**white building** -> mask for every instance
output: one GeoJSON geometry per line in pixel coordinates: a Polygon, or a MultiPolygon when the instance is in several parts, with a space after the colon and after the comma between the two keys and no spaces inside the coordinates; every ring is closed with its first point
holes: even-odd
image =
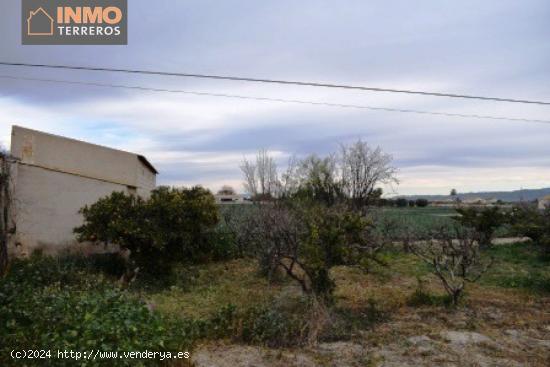
{"type": "Polygon", "coordinates": [[[62,249],[75,244],[74,228],[82,224],[82,216],[77,212],[87,204],[91,204],[115,191],[119,191],[146,196],[155,188],[157,171],[143,156],[24,128],[13,125],[11,141],[11,154],[17,161],[13,170],[15,234],[10,241],[10,251],[20,254],[28,254],[35,249],[40,249],[47,253],[54,253],[62,249]]]}

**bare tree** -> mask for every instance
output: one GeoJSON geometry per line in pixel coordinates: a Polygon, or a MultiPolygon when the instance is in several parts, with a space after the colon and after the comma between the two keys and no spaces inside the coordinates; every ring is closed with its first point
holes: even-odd
{"type": "Polygon", "coordinates": [[[398,184],[399,182],[396,177],[397,169],[392,164],[392,156],[383,152],[380,147],[372,148],[365,141],[359,140],[350,145],[341,145],[340,158],[340,166],[342,178],[342,185],[346,194],[356,205],[361,206],[369,203],[369,200],[377,186],[381,184],[398,184]]]}
{"type": "Polygon", "coordinates": [[[11,211],[13,200],[11,193],[11,170],[14,160],[4,151],[0,150],[0,277],[6,274],[8,266],[8,243],[10,235],[14,232],[14,226],[12,222],[11,211]]]}
{"type": "Polygon", "coordinates": [[[262,195],[274,195],[276,192],[278,184],[278,178],[277,167],[275,161],[266,149],[261,149],[257,155],[257,168],[258,178],[262,195]]]}
{"type": "Polygon", "coordinates": [[[256,169],[260,192],[263,196],[268,190],[269,170],[269,166],[270,158],[266,150],[262,149],[257,153],[256,162],[256,169]]]}
{"type": "Polygon", "coordinates": [[[279,185],[277,169],[277,166],[274,159],[266,149],[261,149],[256,156],[256,162],[253,163],[244,158],[240,167],[244,177],[244,187],[249,194],[254,197],[260,196],[264,197],[271,196],[275,196],[277,193],[279,185]]]}
{"type": "Polygon", "coordinates": [[[257,195],[258,191],[256,179],[256,165],[244,158],[240,168],[243,173],[244,177],[244,187],[247,192],[252,196],[257,195]]]}
{"type": "Polygon", "coordinates": [[[300,162],[297,157],[294,155],[289,158],[286,170],[281,174],[279,188],[279,195],[283,197],[290,197],[296,193],[299,187],[299,181],[297,175],[298,166],[300,162]]]}
{"type": "Polygon", "coordinates": [[[416,243],[411,248],[413,253],[430,265],[432,271],[440,280],[445,290],[451,298],[453,305],[457,305],[467,282],[476,282],[489,268],[493,263],[493,258],[486,260],[483,259],[480,252],[480,247],[475,235],[471,230],[456,226],[452,229],[441,227],[428,242],[416,243]]]}

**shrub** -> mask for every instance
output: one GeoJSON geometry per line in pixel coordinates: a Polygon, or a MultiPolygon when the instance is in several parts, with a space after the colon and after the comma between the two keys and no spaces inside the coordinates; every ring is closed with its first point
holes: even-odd
{"type": "MultiPolygon", "coordinates": [[[[87,272],[70,261],[34,256],[29,260],[17,260],[13,262],[11,270],[7,277],[0,281],[0,364],[11,365],[10,353],[11,349],[40,349],[86,351],[92,350],[113,351],[151,350],[156,351],[178,351],[191,345],[178,344],[175,332],[162,317],[149,311],[143,303],[107,283],[103,277],[87,272]]],[[[57,353],[52,351],[52,359],[34,360],[36,365],[72,366],[79,362],[69,359],[57,359],[57,353]]],[[[86,365],[136,365],[138,361],[121,359],[116,361],[106,360],[86,361],[86,365]]],[[[159,360],[142,361],[140,365],[157,365],[159,360]]]]}
{"type": "Polygon", "coordinates": [[[542,211],[534,207],[526,205],[520,205],[515,207],[510,215],[510,219],[512,226],[512,230],[514,234],[531,238],[536,245],[541,249],[541,254],[546,258],[550,258],[550,207],[549,207],[542,211]]]}
{"type": "Polygon", "coordinates": [[[218,221],[218,213],[214,198],[208,190],[198,187],[180,189],[164,187],[153,190],[149,199],[145,200],[139,197],[115,192],[91,205],[81,209],[84,219],[84,224],[74,230],[79,241],[91,241],[97,244],[114,243],[123,249],[130,250],[130,258],[137,266],[153,274],[164,274],[169,272],[174,262],[191,262],[202,261],[213,257],[217,250],[213,241],[212,230],[218,221]]]}
{"type": "Polygon", "coordinates": [[[504,224],[506,220],[506,215],[499,209],[501,208],[495,206],[495,207],[482,208],[468,207],[456,208],[456,212],[461,215],[454,217],[455,220],[465,227],[473,229],[477,240],[481,246],[486,248],[491,246],[495,231],[504,224]]]}
{"type": "Polygon", "coordinates": [[[255,217],[257,214],[257,207],[252,205],[245,206],[237,205],[226,205],[220,207],[221,220],[216,230],[218,236],[223,244],[228,257],[242,257],[255,255],[259,246],[257,244],[257,235],[255,225],[255,217]]]}
{"type": "MultiPolygon", "coordinates": [[[[151,311],[133,294],[113,286],[109,279],[102,275],[102,270],[109,270],[113,258],[102,258],[98,261],[79,257],[53,258],[33,255],[29,260],[14,260],[9,275],[0,281],[0,365],[13,365],[10,355],[11,349],[42,349],[84,351],[96,350],[105,351],[188,351],[201,339],[231,338],[248,343],[273,346],[296,346],[304,343],[310,325],[307,317],[312,305],[302,296],[295,300],[287,297],[240,311],[230,303],[207,317],[198,319],[193,318],[169,319],[151,311]]],[[[81,363],[89,366],[106,365],[123,366],[130,365],[145,366],[163,364],[158,360],[85,360],[57,359],[54,352],[52,359],[39,359],[26,365],[69,366],[81,363]]]]}
{"type": "Polygon", "coordinates": [[[493,263],[492,256],[489,261],[482,260],[480,252],[480,245],[472,231],[459,227],[455,227],[452,231],[447,228],[442,228],[434,234],[431,240],[426,243],[415,244],[411,248],[413,253],[423,260],[430,266],[430,270],[439,278],[445,290],[452,299],[452,303],[455,307],[461,298],[467,282],[476,282],[489,268],[493,263]]]}
{"type": "Polygon", "coordinates": [[[306,338],[308,327],[307,313],[308,306],[306,305],[299,310],[289,310],[284,308],[279,305],[267,305],[263,304],[249,309],[242,315],[241,328],[236,336],[237,340],[249,343],[264,345],[272,347],[284,347],[297,346],[303,344],[306,338]]]}

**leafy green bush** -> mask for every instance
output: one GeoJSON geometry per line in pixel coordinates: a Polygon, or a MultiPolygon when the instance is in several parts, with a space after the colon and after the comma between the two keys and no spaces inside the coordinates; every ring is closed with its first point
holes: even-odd
{"type": "Polygon", "coordinates": [[[81,209],[84,219],[84,225],[74,229],[79,241],[91,241],[98,244],[112,243],[130,251],[130,259],[143,270],[155,274],[165,274],[170,272],[171,265],[176,262],[196,262],[210,259],[219,252],[216,246],[215,236],[210,235],[218,220],[218,212],[214,198],[210,192],[200,187],[178,189],[165,187],[160,187],[153,191],[149,199],[145,200],[139,197],[115,192],[91,205],[81,209]]]}
{"type": "Polygon", "coordinates": [[[531,238],[535,244],[539,247],[544,258],[550,259],[550,207],[542,211],[534,207],[526,205],[520,205],[515,207],[510,215],[510,220],[512,224],[512,230],[514,234],[531,238]]]}
{"type": "MultiPolygon", "coordinates": [[[[187,340],[177,336],[175,328],[160,316],[150,311],[144,303],[111,285],[103,276],[86,271],[72,261],[35,256],[28,260],[14,260],[9,275],[0,281],[0,365],[9,365],[13,363],[10,356],[11,349],[40,349],[86,351],[92,350],[111,351],[135,351],[140,350],[163,351],[179,351],[190,346],[178,343],[187,340]]],[[[157,365],[159,360],[140,361],[120,359],[115,361],[106,360],[86,361],[90,365],[157,365]]],[[[52,351],[52,358],[36,360],[36,365],[70,366],[80,363],[69,359],[57,359],[57,353],[52,351]]]]}

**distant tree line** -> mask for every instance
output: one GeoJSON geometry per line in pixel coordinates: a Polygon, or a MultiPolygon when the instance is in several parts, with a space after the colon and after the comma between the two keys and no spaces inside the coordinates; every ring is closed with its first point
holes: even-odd
{"type": "Polygon", "coordinates": [[[429,203],[428,199],[420,198],[413,200],[402,198],[389,199],[385,198],[381,198],[375,201],[375,205],[383,207],[398,207],[402,208],[409,207],[428,207],[429,203]]]}

